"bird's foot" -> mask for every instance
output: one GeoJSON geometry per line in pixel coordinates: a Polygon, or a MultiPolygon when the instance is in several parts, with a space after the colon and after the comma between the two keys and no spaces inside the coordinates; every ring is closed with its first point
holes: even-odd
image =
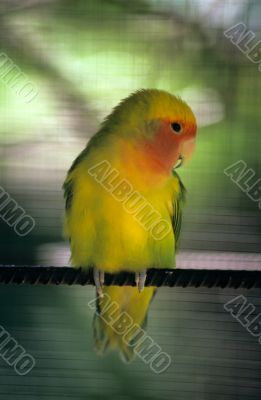
{"type": "Polygon", "coordinates": [[[97,292],[97,294],[99,297],[103,297],[103,292],[102,287],[104,283],[104,272],[96,268],[94,268],[93,272],[93,276],[97,292]]]}
{"type": "Polygon", "coordinates": [[[147,275],[146,270],[143,271],[135,273],[135,279],[136,285],[140,293],[141,292],[142,292],[144,288],[147,275]]]}

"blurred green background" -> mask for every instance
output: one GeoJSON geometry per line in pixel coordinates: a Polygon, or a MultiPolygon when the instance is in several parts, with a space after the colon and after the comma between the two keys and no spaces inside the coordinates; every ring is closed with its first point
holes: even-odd
{"type": "MultiPolygon", "coordinates": [[[[4,221],[0,221],[0,263],[58,265],[69,264],[68,244],[61,237],[64,202],[61,187],[67,170],[90,136],[95,132],[101,121],[120,100],[138,88],[161,88],[182,96],[195,111],[199,124],[197,147],[194,158],[180,173],[188,192],[181,241],[181,261],[192,253],[192,267],[195,254],[198,268],[205,255],[242,254],[241,269],[249,266],[244,260],[260,260],[261,210],[223,172],[224,168],[241,159],[261,178],[260,95],[260,70],[224,36],[224,30],[241,21],[260,39],[260,2],[256,0],[225,1],[205,0],[131,0],[0,0],[0,48],[28,77],[38,90],[38,96],[27,105],[0,77],[0,183],[37,223],[29,236],[19,237],[4,221]]],[[[2,322],[40,361],[30,377],[17,377],[10,367],[2,364],[3,380],[1,399],[93,399],[104,398],[127,399],[164,398],[191,399],[220,399],[260,399],[260,384],[261,358],[257,342],[223,312],[223,291],[181,291],[162,290],[153,304],[150,331],[178,362],[165,376],[156,379],[152,372],[138,360],[130,366],[123,366],[116,355],[101,360],[96,357],[92,347],[91,330],[91,311],[86,311],[88,299],[92,298],[93,290],[84,288],[0,288],[2,322]],[[243,389],[235,385],[240,379],[243,389]]],[[[257,292],[250,294],[258,305],[257,292]]],[[[214,267],[210,255],[208,268],[214,267]]]]}
{"type": "Polygon", "coordinates": [[[260,252],[260,211],[257,203],[251,201],[223,172],[224,168],[241,159],[261,178],[260,93],[260,74],[257,64],[253,64],[243,53],[224,36],[224,30],[241,21],[260,38],[260,3],[256,1],[224,2],[206,1],[101,1],[73,1],[22,0],[24,1],[1,1],[0,24],[0,49],[12,59],[34,84],[39,92],[38,96],[28,105],[0,79],[0,98],[1,184],[36,221],[36,227],[28,237],[20,238],[3,222],[0,226],[2,263],[40,262],[49,264],[53,258],[38,256],[42,244],[59,242],[61,247],[61,232],[64,203],[61,188],[66,172],[74,159],[103,119],[120,100],[139,88],[161,88],[182,96],[191,105],[197,116],[199,126],[197,148],[193,159],[180,173],[189,192],[181,243],[182,249],[260,252]]]}

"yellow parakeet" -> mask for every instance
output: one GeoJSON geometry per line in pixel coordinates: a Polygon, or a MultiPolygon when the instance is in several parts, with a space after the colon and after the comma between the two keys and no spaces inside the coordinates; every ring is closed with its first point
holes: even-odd
{"type": "Polygon", "coordinates": [[[149,305],[155,291],[153,287],[144,288],[147,268],[175,268],[175,255],[181,222],[181,213],[185,194],[185,190],[175,169],[190,157],[194,148],[196,132],[196,119],[190,107],[179,98],[163,90],[145,89],[136,92],[122,101],[103,122],[99,130],[92,138],[71,166],[64,184],[66,204],[65,233],[70,240],[72,265],[84,267],[94,267],[94,278],[97,289],[97,311],[94,321],[94,330],[97,349],[102,353],[109,347],[119,349],[126,360],[132,359],[133,351],[128,342],[115,332],[99,315],[106,314],[101,298],[102,294],[108,295],[112,303],[117,304],[116,316],[124,311],[138,326],[144,326],[149,305]],[[122,287],[104,286],[104,272],[116,273],[123,270],[135,272],[137,287],[126,286],[122,287]]]}

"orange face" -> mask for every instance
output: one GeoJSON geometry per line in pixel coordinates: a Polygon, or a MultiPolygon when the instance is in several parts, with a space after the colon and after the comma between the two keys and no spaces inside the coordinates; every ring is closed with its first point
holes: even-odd
{"type": "Polygon", "coordinates": [[[155,132],[152,138],[143,142],[143,149],[149,160],[153,160],[153,164],[158,166],[158,168],[169,173],[172,169],[181,165],[191,157],[195,146],[195,140],[197,127],[195,121],[184,121],[176,119],[173,121],[165,119],[166,120],[160,120],[155,132]]]}

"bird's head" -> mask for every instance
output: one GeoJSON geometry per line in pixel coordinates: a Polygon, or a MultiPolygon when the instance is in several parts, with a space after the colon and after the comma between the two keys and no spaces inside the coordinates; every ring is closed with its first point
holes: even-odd
{"type": "Polygon", "coordinates": [[[163,90],[151,89],[146,90],[139,90],[124,100],[118,105],[104,122],[103,128],[110,127],[112,132],[117,132],[117,136],[134,145],[139,151],[147,164],[157,169],[168,172],[172,169],[180,166],[191,157],[195,146],[196,128],[196,119],[190,107],[181,99],[163,90]]]}

